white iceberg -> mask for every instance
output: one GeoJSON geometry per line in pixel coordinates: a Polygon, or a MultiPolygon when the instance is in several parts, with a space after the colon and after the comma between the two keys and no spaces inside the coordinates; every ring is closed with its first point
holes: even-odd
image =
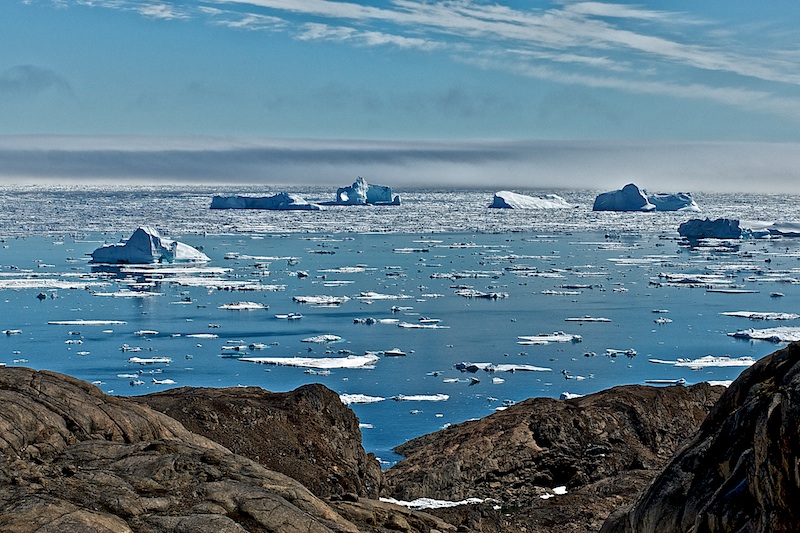
{"type": "Polygon", "coordinates": [[[570,342],[573,343],[578,343],[582,342],[582,336],[575,334],[568,334],[562,331],[558,331],[550,334],[542,334],[530,336],[518,336],[518,340],[517,344],[524,345],[545,345],[553,342],[562,343],[570,342]]]}
{"type": "Polygon", "coordinates": [[[365,404],[374,403],[382,401],[386,399],[385,397],[375,396],[371,396],[363,394],[340,394],[340,399],[345,405],[360,404],[365,404]]]}
{"type": "Polygon", "coordinates": [[[391,399],[395,401],[431,401],[435,402],[442,401],[446,401],[449,399],[449,395],[445,394],[420,395],[408,395],[399,394],[391,397],[391,399]]]}
{"type": "Polygon", "coordinates": [[[264,197],[228,196],[213,196],[210,209],[254,209],[277,210],[319,210],[321,206],[309,202],[299,195],[291,193],[282,192],[272,196],[264,197]]]}
{"type": "Polygon", "coordinates": [[[342,369],[371,368],[380,359],[377,355],[371,354],[360,356],[352,355],[344,357],[331,357],[325,358],[303,357],[257,357],[239,358],[238,361],[284,366],[288,366],[323,369],[342,368],[342,369]]]}
{"type": "Polygon", "coordinates": [[[594,202],[593,211],[654,211],[657,207],[650,202],[644,192],[638,188],[635,184],[627,184],[622,189],[603,193],[597,196],[594,202]]]}
{"type": "Polygon", "coordinates": [[[218,309],[231,310],[264,310],[269,309],[269,305],[261,303],[249,301],[238,301],[240,302],[235,302],[223,304],[217,307],[218,309]]]}
{"type": "Polygon", "coordinates": [[[368,184],[366,180],[362,177],[358,177],[355,182],[351,186],[339,188],[336,194],[336,199],[330,204],[335,205],[400,205],[400,196],[392,196],[392,191],[390,187],[386,186],[368,184]]]}
{"type": "Polygon", "coordinates": [[[489,208],[533,209],[550,209],[573,208],[576,206],[569,203],[561,197],[555,194],[549,194],[542,196],[536,197],[524,195],[504,190],[495,193],[493,201],[489,208]]]}
{"type": "Polygon", "coordinates": [[[752,329],[743,330],[732,333],[728,333],[728,336],[736,338],[752,340],[764,340],[777,343],[800,341],[800,327],[795,327],[784,326],[764,329],[752,329]]]}
{"type": "Polygon", "coordinates": [[[655,193],[651,194],[647,193],[647,200],[655,206],[656,211],[700,211],[699,207],[692,197],[691,193],[685,192],[677,193],[655,193]]]}
{"type": "Polygon", "coordinates": [[[727,316],[747,318],[754,321],[763,320],[774,320],[778,321],[787,320],[795,320],[800,318],[800,315],[794,313],[770,312],[734,311],[736,312],[722,312],[721,315],[727,316]]]}
{"type": "Polygon", "coordinates": [[[732,358],[728,356],[716,356],[708,355],[696,359],[680,358],[674,361],[657,359],[649,359],[650,363],[671,365],[677,367],[684,367],[693,370],[700,370],[709,367],[747,367],[751,366],[755,363],[755,359],[749,356],[744,356],[736,358],[732,358]]]}
{"type": "Polygon", "coordinates": [[[140,226],[126,242],[102,246],[91,253],[91,263],[109,263],[113,264],[126,263],[197,262],[206,262],[210,261],[209,257],[195,248],[183,243],[161,237],[157,230],[148,226],[140,226]]]}

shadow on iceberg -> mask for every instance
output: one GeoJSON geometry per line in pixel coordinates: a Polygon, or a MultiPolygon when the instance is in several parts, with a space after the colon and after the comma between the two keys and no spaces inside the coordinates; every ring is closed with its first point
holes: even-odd
{"type": "Polygon", "coordinates": [[[163,263],[202,263],[210,261],[209,257],[199,250],[186,244],[161,237],[157,230],[148,226],[140,226],[126,241],[99,247],[91,253],[91,263],[120,264],[140,264],[163,263]]]}

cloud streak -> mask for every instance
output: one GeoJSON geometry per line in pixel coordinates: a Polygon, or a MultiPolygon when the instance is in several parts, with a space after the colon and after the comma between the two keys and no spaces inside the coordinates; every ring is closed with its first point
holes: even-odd
{"type": "MultiPolygon", "coordinates": [[[[524,9],[472,0],[427,1],[415,0],[393,0],[380,6],[329,0],[208,0],[203,5],[179,4],[165,0],[143,4],[129,0],[71,0],[75,3],[137,12],[143,16],[164,19],[200,18],[210,23],[237,29],[283,31],[302,41],[328,41],[362,47],[378,46],[450,53],[454,60],[467,62],[488,70],[502,70],[549,81],[587,87],[602,87],[644,94],[663,94],[683,98],[708,100],[749,110],[799,119],[800,97],[795,96],[800,79],[796,44],[790,35],[773,32],[769,52],[757,45],[764,39],[753,39],[756,28],[731,30],[683,12],[648,9],[635,5],[610,2],[554,2],[548,8],[534,7],[524,9]],[[760,85],[759,90],[746,89],[754,80],[760,85]]],[[[758,35],[768,30],[758,27],[758,35]]]]}
{"type": "Polygon", "coordinates": [[[0,136],[0,183],[61,183],[65,181],[107,183],[155,183],[258,184],[266,186],[319,185],[342,186],[359,175],[396,187],[462,187],[536,189],[558,189],[565,188],[611,190],[632,181],[652,191],[719,191],[800,193],[795,170],[800,167],[800,143],[670,143],[575,141],[461,142],[422,142],[222,139],[212,138],[80,137],[0,136]]]}

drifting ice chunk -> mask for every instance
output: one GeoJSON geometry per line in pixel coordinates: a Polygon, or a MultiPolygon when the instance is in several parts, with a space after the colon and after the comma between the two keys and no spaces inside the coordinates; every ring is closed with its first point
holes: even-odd
{"type": "Polygon", "coordinates": [[[180,242],[162,238],[156,229],[146,226],[140,226],[126,242],[102,246],[91,253],[91,263],[149,263],[172,262],[206,262],[210,261],[209,257],[195,248],[180,242]]]}
{"type": "Polygon", "coordinates": [[[628,184],[619,190],[602,193],[596,197],[593,207],[593,211],[652,211],[656,209],[656,206],[649,202],[643,191],[638,188],[635,184],[628,184]]]}
{"type": "Polygon", "coordinates": [[[391,399],[395,401],[446,401],[449,399],[449,395],[445,394],[421,395],[407,395],[399,394],[391,397],[391,399]]]}
{"type": "Polygon", "coordinates": [[[549,194],[539,197],[528,196],[507,191],[500,191],[495,193],[493,201],[489,208],[537,209],[549,209],[574,208],[575,206],[567,202],[561,197],[555,194],[549,194]]]}
{"type": "Polygon", "coordinates": [[[517,343],[521,345],[539,345],[548,344],[552,342],[556,342],[563,343],[567,342],[578,343],[582,342],[582,336],[575,334],[566,334],[563,330],[549,334],[541,334],[533,336],[518,336],[519,341],[517,343]]]}
{"type": "Polygon", "coordinates": [[[319,210],[320,206],[316,204],[310,203],[300,196],[292,193],[281,192],[275,195],[267,197],[256,197],[234,196],[229,197],[221,196],[213,196],[210,209],[254,209],[277,210],[319,210]]]}
{"type": "Polygon", "coordinates": [[[270,307],[268,305],[256,302],[246,301],[240,301],[238,302],[229,303],[218,306],[218,309],[231,310],[254,310],[267,309],[270,307]]]}
{"type": "Polygon", "coordinates": [[[378,361],[379,357],[373,354],[368,354],[361,356],[352,355],[345,357],[316,358],[310,357],[258,357],[240,358],[238,361],[265,364],[311,368],[327,369],[338,368],[373,368],[374,363],[378,361]]]}
{"type": "Polygon", "coordinates": [[[709,355],[694,359],[679,358],[675,361],[655,359],[650,359],[649,362],[659,364],[665,364],[680,367],[684,367],[693,370],[700,370],[709,367],[747,367],[751,366],[755,363],[755,359],[749,356],[744,356],[737,358],[732,358],[728,356],[716,356],[709,355]]]}
{"type": "Polygon", "coordinates": [[[345,405],[358,404],[365,404],[378,402],[383,401],[387,398],[376,396],[372,396],[361,394],[340,394],[340,399],[345,405]]]}
{"type": "Polygon", "coordinates": [[[336,198],[332,204],[335,205],[400,205],[400,196],[393,196],[391,188],[387,186],[375,185],[368,184],[364,178],[358,177],[352,186],[339,188],[336,194],[336,198]]]}
{"type": "Polygon", "coordinates": [[[339,336],[331,334],[323,334],[302,339],[301,342],[312,343],[317,343],[321,344],[340,341],[342,338],[339,336]]]}
{"type": "Polygon", "coordinates": [[[657,211],[700,211],[699,207],[692,197],[691,193],[685,192],[673,193],[675,194],[661,193],[647,194],[647,200],[654,205],[657,211]]]}
{"type": "Polygon", "coordinates": [[[734,312],[726,312],[720,313],[721,315],[738,317],[747,318],[751,320],[794,320],[800,318],[800,315],[792,313],[772,312],[762,312],[740,311],[734,312]]]}

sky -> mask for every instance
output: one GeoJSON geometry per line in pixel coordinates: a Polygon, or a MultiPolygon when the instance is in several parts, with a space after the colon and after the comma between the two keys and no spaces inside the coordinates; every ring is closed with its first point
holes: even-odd
{"type": "Polygon", "coordinates": [[[400,0],[357,2],[322,0],[2,0],[0,6],[0,179],[3,183],[100,182],[307,184],[349,184],[360,174],[372,182],[396,186],[472,186],[529,189],[573,187],[607,189],[634,182],[652,190],[726,190],[800,193],[800,1],[776,0],[765,3],[737,0],[638,2],[503,0],[400,0]]]}

